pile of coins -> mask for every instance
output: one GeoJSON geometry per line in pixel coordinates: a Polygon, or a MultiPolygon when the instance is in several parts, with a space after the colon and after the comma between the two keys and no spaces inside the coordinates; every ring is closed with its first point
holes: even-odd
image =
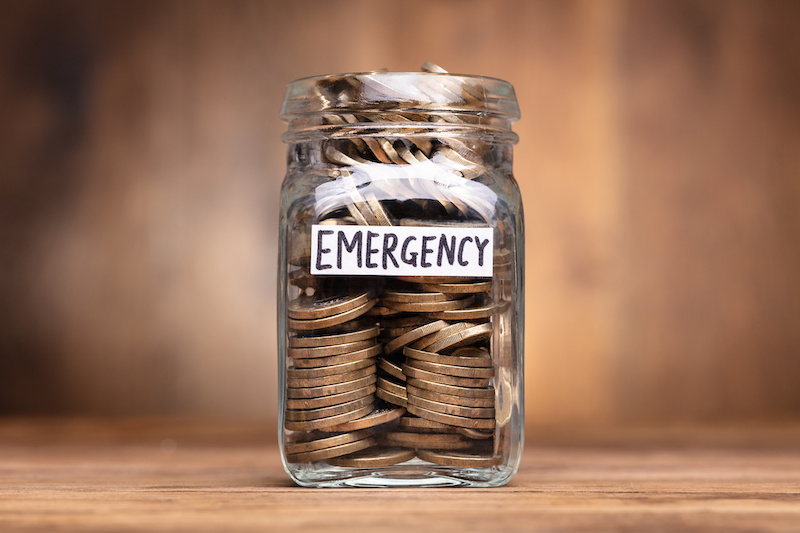
{"type": "MultiPolygon", "coordinates": [[[[431,123],[441,124],[443,131],[481,118],[476,116],[386,110],[375,113],[329,113],[321,118],[332,129],[322,154],[330,182],[318,187],[304,211],[293,212],[288,233],[290,271],[287,278],[297,296],[287,304],[288,337],[284,426],[287,431],[285,450],[287,461],[296,463],[322,461],[336,467],[363,468],[394,465],[416,458],[440,465],[462,467],[487,467],[502,464],[496,440],[496,359],[491,353],[497,326],[492,319],[508,311],[508,304],[499,298],[512,271],[512,254],[502,239],[507,232],[495,215],[496,196],[485,193],[497,170],[483,161],[490,156],[490,145],[482,140],[429,135],[431,123]],[[310,274],[310,223],[336,225],[497,227],[492,278],[416,277],[343,278],[310,274]],[[399,124],[405,129],[400,137],[392,129],[399,124]],[[435,178],[419,179],[414,170],[435,178]]],[[[363,75],[351,78],[343,76],[320,88],[326,98],[361,98],[384,91],[387,101],[397,96],[379,81],[363,75]]],[[[459,83],[443,77],[439,84],[423,88],[430,96],[439,90],[448,98],[461,98],[465,105],[484,103],[485,91],[476,83],[459,83]]],[[[427,72],[444,72],[434,65],[425,65],[427,72]]]]}

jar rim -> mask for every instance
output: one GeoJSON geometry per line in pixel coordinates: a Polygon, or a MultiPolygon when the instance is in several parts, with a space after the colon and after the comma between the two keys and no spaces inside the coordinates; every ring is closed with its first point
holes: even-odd
{"type": "Polygon", "coordinates": [[[414,113],[445,112],[491,116],[513,121],[521,117],[513,87],[509,82],[492,77],[434,72],[396,72],[374,71],[366,72],[334,74],[301,78],[288,83],[280,115],[283,120],[289,122],[297,116],[321,113],[381,111],[408,112],[414,113]]]}

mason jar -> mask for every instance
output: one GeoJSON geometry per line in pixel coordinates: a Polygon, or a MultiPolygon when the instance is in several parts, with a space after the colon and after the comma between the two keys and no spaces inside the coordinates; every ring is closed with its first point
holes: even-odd
{"type": "Polygon", "coordinates": [[[523,444],[523,409],[524,235],[521,196],[512,173],[512,145],[518,140],[510,125],[520,116],[513,88],[505,81],[479,76],[451,74],[427,63],[421,72],[367,72],[305,78],[289,83],[280,115],[287,122],[288,170],[281,190],[278,307],[280,442],[283,465],[295,483],[309,487],[494,486],[505,484],[517,471],[523,444]]]}

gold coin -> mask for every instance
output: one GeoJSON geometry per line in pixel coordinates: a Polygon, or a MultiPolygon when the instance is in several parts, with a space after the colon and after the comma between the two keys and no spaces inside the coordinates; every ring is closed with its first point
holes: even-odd
{"type": "Polygon", "coordinates": [[[495,411],[494,407],[466,407],[434,401],[413,395],[407,399],[409,403],[422,408],[439,413],[458,416],[466,418],[485,419],[494,419],[495,415],[495,411]]]}
{"type": "Polygon", "coordinates": [[[328,428],[334,426],[360,418],[370,413],[373,409],[372,404],[365,407],[349,412],[334,416],[308,421],[284,421],[284,428],[295,431],[310,431],[318,429],[328,428]]]}
{"type": "Polygon", "coordinates": [[[306,388],[337,384],[346,382],[361,378],[375,373],[376,368],[374,359],[367,359],[369,366],[354,371],[331,375],[311,378],[295,378],[287,377],[286,383],[288,388],[306,388]]]}
{"type": "Polygon", "coordinates": [[[405,462],[414,458],[415,454],[413,450],[395,448],[375,447],[347,455],[329,459],[327,462],[333,466],[357,468],[372,468],[389,466],[405,462]]]}
{"type": "MultiPolygon", "coordinates": [[[[450,355],[454,357],[467,358],[491,358],[490,354],[488,350],[484,348],[472,346],[464,346],[466,347],[461,347],[455,350],[450,355]]],[[[463,366],[469,366],[468,364],[463,366]]]]}
{"type": "Polygon", "coordinates": [[[287,318],[288,328],[298,331],[303,331],[316,330],[338,325],[358,317],[372,309],[377,301],[375,298],[360,306],[345,312],[323,318],[304,320],[300,320],[287,318]]]}
{"type": "Polygon", "coordinates": [[[493,361],[486,350],[477,349],[486,355],[464,357],[453,355],[443,355],[421,350],[417,350],[409,347],[405,347],[403,352],[406,357],[411,359],[446,365],[466,367],[489,368],[493,368],[493,361]]]}
{"type": "Polygon", "coordinates": [[[429,317],[445,320],[459,320],[474,321],[489,318],[494,315],[503,312],[504,305],[500,303],[495,303],[490,299],[488,304],[480,306],[454,310],[447,310],[435,312],[428,314],[429,317]]]}
{"type": "Polygon", "coordinates": [[[466,329],[459,331],[448,337],[431,344],[426,347],[427,351],[435,353],[445,349],[450,349],[462,346],[466,344],[471,344],[486,340],[491,337],[493,330],[492,324],[482,324],[466,329]]]}
{"type": "Polygon", "coordinates": [[[489,455],[485,456],[454,452],[437,452],[425,450],[419,450],[417,456],[421,459],[426,461],[444,466],[448,466],[470,468],[477,468],[497,466],[502,463],[502,456],[498,455],[489,455]]]}
{"type": "Polygon", "coordinates": [[[383,378],[379,376],[376,383],[377,388],[382,389],[397,395],[404,398],[406,397],[406,389],[405,385],[397,384],[383,378]]]}
{"type": "Polygon", "coordinates": [[[350,353],[328,357],[304,358],[294,359],[293,364],[295,368],[315,368],[339,365],[339,364],[361,360],[374,357],[382,351],[380,345],[374,344],[370,347],[350,353]]]}
{"type": "Polygon", "coordinates": [[[312,409],[344,403],[362,398],[374,393],[377,385],[373,384],[358,389],[341,393],[318,397],[319,398],[297,399],[286,399],[286,409],[312,409]]]}
{"type": "Polygon", "coordinates": [[[468,418],[436,412],[425,409],[413,404],[408,404],[407,411],[412,414],[431,420],[458,427],[464,427],[474,429],[488,429],[493,430],[495,427],[495,419],[490,419],[468,418]]]}
{"type": "Polygon", "coordinates": [[[409,366],[418,369],[445,375],[456,377],[475,378],[490,378],[494,376],[494,367],[472,367],[458,366],[447,364],[443,364],[410,358],[405,362],[409,366]]]}
{"type": "Polygon", "coordinates": [[[349,311],[369,302],[371,295],[368,291],[357,295],[342,296],[320,299],[315,296],[309,296],[303,295],[288,303],[287,308],[287,313],[289,317],[296,319],[315,319],[328,317],[349,311]]]}
{"type": "Polygon", "coordinates": [[[287,388],[287,398],[300,399],[317,398],[325,396],[347,392],[361,388],[375,383],[377,379],[377,375],[371,374],[364,377],[341,383],[331,385],[308,387],[303,388],[299,387],[287,388]]]}
{"type": "Polygon", "coordinates": [[[405,346],[425,336],[440,330],[448,325],[448,322],[440,320],[416,328],[411,331],[396,338],[384,346],[384,352],[388,355],[405,346]]]}
{"type": "Polygon", "coordinates": [[[469,448],[472,444],[470,440],[457,433],[445,433],[441,434],[433,433],[419,433],[389,432],[380,436],[378,439],[384,445],[418,449],[451,450],[457,450],[469,448]]]}
{"type": "Polygon", "coordinates": [[[406,326],[408,327],[390,328],[383,328],[382,333],[386,338],[393,339],[412,331],[418,327],[416,326],[406,326]]]}
{"type": "Polygon", "coordinates": [[[492,287],[492,281],[481,281],[477,282],[455,283],[421,283],[421,288],[427,291],[432,292],[454,293],[461,294],[473,294],[491,291],[492,287]]]}
{"type": "Polygon", "coordinates": [[[380,331],[378,327],[371,327],[369,328],[351,332],[332,335],[293,337],[289,337],[289,347],[296,348],[306,348],[347,344],[374,338],[378,336],[380,331]]]}
{"type": "Polygon", "coordinates": [[[398,427],[411,432],[435,433],[450,432],[457,430],[451,426],[437,422],[432,421],[414,416],[409,416],[407,415],[400,418],[398,425],[398,427]]]}
{"type": "Polygon", "coordinates": [[[382,317],[400,315],[402,311],[393,308],[382,306],[374,306],[367,314],[370,316],[377,316],[382,317]]]}
{"type": "Polygon", "coordinates": [[[488,398],[473,398],[440,393],[412,386],[407,386],[407,395],[464,407],[473,407],[494,408],[496,399],[494,397],[488,398]]]}
{"type": "Polygon", "coordinates": [[[424,350],[431,345],[458,332],[475,326],[477,324],[464,322],[460,322],[455,324],[452,324],[422,338],[411,345],[412,348],[417,349],[424,350]]]}
{"type": "Polygon", "coordinates": [[[332,447],[364,439],[370,436],[370,432],[366,430],[351,432],[327,437],[314,439],[301,442],[287,443],[285,447],[285,453],[292,454],[303,453],[332,447]]]}
{"type": "Polygon", "coordinates": [[[381,399],[391,404],[395,405],[406,408],[407,404],[407,398],[405,394],[401,395],[390,391],[384,388],[378,387],[376,391],[376,396],[381,399]]]}
{"type": "Polygon", "coordinates": [[[448,294],[437,292],[404,292],[400,291],[384,290],[381,296],[382,300],[395,302],[418,303],[422,303],[441,302],[451,300],[458,298],[457,295],[448,294]]]}
{"type": "Polygon", "coordinates": [[[377,361],[373,358],[368,358],[339,364],[312,368],[291,368],[287,369],[287,377],[289,380],[321,378],[326,376],[330,376],[352,372],[374,365],[377,361]]]}
{"type": "Polygon", "coordinates": [[[360,440],[323,449],[307,452],[292,454],[286,454],[286,460],[290,463],[313,462],[328,459],[335,457],[352,453],[374,446],[377,442],[372,438],[368,437],[360,440]]]}
{"type": "Polygon", "coordinates": [[[471,439],[476,440],[488,439],[494,437],[494,431],[483,431],[475,430],[467,428],[458,428],[457,432],[471,439]]]}
{"type": "Polygon", "coordinates": [[[474,302],[474,296],[470,296],[465,298],[434,302],[412,303],[405,302],[385,301],[386,306],[396,311],[411,312],[431,312],[458,309],[467,307],[474,302]]]}
{"type": "Polygon", "coordinates": [[[327,346],[322,346],[310,348],[289,348],[287,352],[290,357],[295,358],[322,358],[354,352],[375,346],[376,343],[374,339],[366,339],[366,340],[327,346]]]}
{"type": "Polygon", "coordinates": [[[409,378],[414,378],[437,383],[462,387],[470,387],[479,388],[488,386],[490,382],[490,378],[467,378],[451,376],[436,373],[423,370],[404,364],[402,368],[405,375],[409,378]]]}
{"type": "Polygon", "coordinates": [[[369,395],[346,403],[313,409],[286,410],[285,416],[286,420],[295,422],[316,420],[354,411],[354,410],[374,405],[374,396],[369,395]]]}
{"type": "Polygon", "coordinates": [[[484,388],[465,387],[450,385],[414,378],[410,378],[407,383],[411,386],[427,390],[444,394],[450,394],[456,396],[461,396],[469,398],[495,398],[495,393],[494,389],[490,387],[484,388]]]}
{"type": "Polygon", "coordinates": [[[402,381],[406,381],[406,377],[401,367],[386,359],[380,358],[378,362],[378,368],[385,372],[391,376],[396,378],[402,381]]]}
{"type": "Polygon", "coordinates": [[[344,432],[359,430],[360,429],[371,428],[391,422],[399,418],[406,413],[406,409],[399,407],[386,409],[377,409],[360,418],[328,428],[327,431],[344,432]]]}

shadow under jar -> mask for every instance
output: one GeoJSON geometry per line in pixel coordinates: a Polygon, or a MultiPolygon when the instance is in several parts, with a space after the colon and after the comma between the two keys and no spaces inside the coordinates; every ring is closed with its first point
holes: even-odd
{"type": "Polygon", "coordinates": [[[507,483],[518,467],[523,441],[523,357],[524,283],[523,212],[519,190],[512,174],[512,146],[518,138],[510,129],[519,112],[512,85],[500,80],[477,76],[453,75],[427,63],[419,73],[368,72],[305,78],[289,84],[280,116],[290,124],[283,138],[288,145],[288,171],[281,191],[278,320],[279,324],[280,444],[285,469],[297,484],[314,487],[497,486],[507,483]]]}

